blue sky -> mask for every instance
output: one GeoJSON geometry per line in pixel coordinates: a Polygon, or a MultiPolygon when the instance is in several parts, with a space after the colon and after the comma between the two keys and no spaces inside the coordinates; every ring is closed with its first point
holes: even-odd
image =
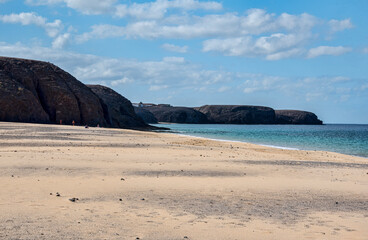
{"type": "Polygon", "coordinates": [[[29,58],[51,62],[61,67],[86,84],[102,84],[112,88],[134,102],[168,103],[180,106],[200,106],[206,104],[238,104],[270,106],[276,109],[297,109],[315,112],[326,123],[368,123],[368,13],[368,1],[355,0],[293,1],[272,0],[224,1],[170,0],[142,1],[111,0],[0,0],[0,56],[29,58]]]}

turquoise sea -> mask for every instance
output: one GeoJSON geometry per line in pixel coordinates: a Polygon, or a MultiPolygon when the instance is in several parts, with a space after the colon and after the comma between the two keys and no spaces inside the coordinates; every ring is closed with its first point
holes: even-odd
{"type": "Polygon", "coordinates": [[[336,152],[368,158],[368,125],[342,124],[310,125],[236,125],[214,124],[156,124],[155,126],[171,128],[172,132],[187,135],[222,140],[238,141],[289,149],[314,150],[319,150],[336,152]]]}

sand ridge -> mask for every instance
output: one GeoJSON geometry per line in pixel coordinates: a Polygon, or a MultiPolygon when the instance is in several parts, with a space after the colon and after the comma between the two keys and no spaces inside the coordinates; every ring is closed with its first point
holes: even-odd
{"type": "Polygon", "coordinates": [[[301,151],[278,149],[245,143],[225,142],[160,133],[126,130],[14,123],[1,122],[0,130],[0,239],[240,239],[368,239],[368,159],[322,151],[301,151]],[[75,197],[79,200],[69,201],[75,197]]]}

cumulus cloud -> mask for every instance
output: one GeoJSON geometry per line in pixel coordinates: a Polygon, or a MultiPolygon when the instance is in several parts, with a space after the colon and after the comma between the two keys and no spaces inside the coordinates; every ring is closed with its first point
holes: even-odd
{"type": "Polygon", "coordinates": [[[134,86],[140,86],[150,91],[156,91],[168,89],[176,89],[182,91],[224,92],[229,90],[242,92],[248,96],[256,94],[279,94],[295,98],[299,98],[303,97],[305,101],[321,101],[327,96],[340,102],[340,95],[349,95],[353,96],[358,94],[365,95],[368,89],[365,79],[361,80],[351,79],[344,76],[319,77],[307,78],[292,78],[240,72],[206,69],[201,66],[177,57],[164,58],[158,61],[141,61],[129,59],[106,58],[93,55],[75,53],[53,48],[46,48],[37,46],[31,47],[20,44],[9,44],[0,42],[0,55],[41,60],[51,62],[61,67],[70,73],[78,79],[85,83],[103,83],[109,86],[117,87],[134,83],[134,86]]]}
{"type": "Polygon", "coordinates": [[[288,30],[286,31],[308,32],[317,22],[313,16],[305,14],[299,15],[292,15],[284,14],[279,17],[275,17],[274,14],[267,14],[264,10],[256,9],[251,9],[244,16],[240,16],[236,13],[214,14],[199,16],[194,16],[179,20],[178,23],[153,20],[141,20],[131,22],[124,26],[100,25],[96,25],[92,27],[92,32],[83,34],[86,36],[91,36],[102,37],[96,33],[95,29],[103,28],[112,31],[104,31],[104,37],[117,37],[116,29],[121,37],[132,38],[138,38],[155,39],[160,38],[187,39],[209,37],[236,37],[262,34],[270,32],[288,30]],[[289,23],[284,19],[293,20],[295,23],[289,23]]]}
{"type": "Polygon", "coordinates": [[[52,43],[52,47],[55,48],[59,49],[63,48],[69,43],[70,39],[70,33],[65,33],[63,34],[62,34],[56,37],[52,43]]]}
{"type": "Polygon", "coordinates": [[[280,33],[276,34],[272,34],[272,35],[255,39],[249,36],[245,37],[222,39],[213,39],[207,40],[203,42],[203,51],[205,52],[214,51],[223,53],[224,55],[233,56],[241,56],[252,57],[265,56],[267,60],[277,60],[294,56],[301,54],[304,51],[299,48],[302,44],[308,37],[303,35],[295,34],[285,34],[280,33]]]}
{"type": "Polygon", "coordinates": [[[170,1],[166,0],[156,0],[158,1],[143,3],[134,3],[130,5],[124,4],[120,4],[116,6],[115,16],[120,17],[132,17],[140,19],[158,19],[163,18],[166,13],[169,9],[181,9],[186,11],[191,10],[196,10],[200,9],[207,10],[222,10],[222,4],[217,2],[207,1],[209,2],[202,2],[195,0],[174,0],[170,1]]]}
{"type": "Polygon", "coordinates": [[[68,7],[83,13],[84,14],[103,14],[110,13],[114,11],[117,0],[87,0],[89,1],[81,0],[26,0],[26,3],[32,5],[51,5],[63,3],[64,4],[68,7]]]}
{"type": "Polygon", "coordinates": [[[185,59],[182,57],[164,57],[163,60],[164,62],[179,63],[177,64],[181,63],[185,63],[185,59]]]}
{"type": "Polygon", "coordinates": [[[168,51],[180,53],[186,53],[188,49],[188,46],[179,46],[172,44],[166,43],[160,46],[162,47],[162,48],[168,51]]]}
{"type": "Polygon", "coordinates": [[[112,37],[118,37],[123,35],[124,33],[124,28],[122,27],[110,25],[95,25],[93,26],[92,27],[92,31],[87,33],[82,34],[76,37],[77,42],[81,43],[89,40],[93,38],[98,38],[100,39],[112,37]]]}
{"type": "Polygon", "coordinates": [[[25,25],[35,25],[44,29],[45,29],[46,33],[51,37],[56,37],[60,32],[63,28],[63,25],[61,21],[57,19],[53,22],[47,22],[47,19],[41,16],[40,16],[33,12],[21,12],[23,13],[15,14],[15,13],[7,15],[0,15],[0,21],[4,22],[5,23],[20,24],[25,25]]]}
{"type": "MultiPolygon", "coordinates": [[[[312,32],[313,27],[321,22],[315,17],[305,13],[298,15],[294,15],[283,13],[278,16],[261,9],[250,9],[242,15],[235,13],[212,14],[200,16],[169,16],[163,19],[151,17],[144,20],[130,21],[125,25],[120,26],[103,24],[92,26],[92,31],[81,34],[77,38],[79,44],[94,38],[122,37],[129,39],[182,39],[209,38],[203,42],[203,52],[218,52],[225,55],[232,56],[257,57],[263,57],[268,60],[276,60],[298,56],[302,55],[306,52],[304,48],[315,36],[312,32]]],[[[166,43],[162,47],[167,50],[177,52],[186,52],[186,47],[181,47],[166,43]]],[[[151,8],[153,3],[146,5],[141,5],[151,8]]]]}
{"type": "Polygon", "coordinates": [[[330,31],[333,33],[353,28],[353,25],[350,19],[338,20],[333,19],[329,21],[328,24],[330,28],[330,31]]]}
{"type": "Polygon", "coordinates": [[[123,79],[115,80],[111,81],[111,86],[117,86],[121,84],[131,83],[133,81],[126,77],[121,78],[123,79]]]}
{"type": "Polygon", "coordinates": [[[33,5],[51,5],[63,3],[68,7],[85,14],[110,14],[116,17],[131,17],[139,19],[156,19],[163,18],[166,13],[169,9],[180,9],[185,11],[192,10],[218,10],[222,9],[222,4],[217,2],[210,1],[202,2],[195,0],[159,0],[151,2],[142,3],[118,4],[118,0],[91,0],[87,1],[83,0],[26,0],[26,3],[33,5]]]}
{"type": "Polygon", "coordinates": [[[309,58],[313,58],[324,55],[329,55],[336,56],[344,54],[351,51],[352,49],[348,47],[339,46],[335,47],[329,46],[318,46],[320,47],[313,48],[308,51],[307,57],[309,58]]]}

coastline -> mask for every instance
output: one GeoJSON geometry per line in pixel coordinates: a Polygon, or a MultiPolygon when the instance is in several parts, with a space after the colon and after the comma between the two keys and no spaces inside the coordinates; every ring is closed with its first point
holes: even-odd
{"type": "MultiPolygon", "coordinates": [[[[367,140],[364,136],[365,131],[368,135],[368,124],[338,124],[316,125],[242,125],[220,124],[215,125],[211,124],[205,125],[204,128],[197,128],[199,124],[174,124],[179,126],[170,129],[172,133],[184,136],[199,137],[217,141],[224,141],[250,143],[267,147],[288,150],[319,151],[323,151],[339,153],[368,159],[368,150],[364,143],[368,144],[367,140]],[[347,135],[349,130],[351,135],[360,130],[362,130],[359,136],[341,138],[341,134],[347,135]],[[276,132],[284,137],[277,138],[276,132]],[[348,126],[347,130],[338,126],[348,126]],[[363,129],[356,129],[355,126],[363,127],[363,129]],[[290,133],[288,130],[289,126],[291,129],[290,133]],[[283,136],[290,134],[290,137],[283,136]],[[323,134],[329,135],[327,138],[323,134]],[[329,126],[326,128],[320,126],[329,126]],[[305,138],[304,134],[308,135],[305,138]],[[354,126],[353,130],[351,126],[354,126]]],[[[155,126],[163,125],[166,127],[171,124],[162,124],[155,124],[155,126]]]]}
{"type": "Polygon", "coordinates": [[[364,239],[368,234],[365,224],[368,217],[368,164],[366,159],[332,152],[276,149],[249,143],[223,141],[165,133],[146,132],[130,130],[75,127],[67,126],[0,122],[0,226],[0,239],[28,238],[33,239],[137,239],[245,239],[297,239],[364,239]],[[73,198],[79,198],[75,202],[69,201],[73,198]],[[56,197],[57,191],[62,196],[56,197]]]}

